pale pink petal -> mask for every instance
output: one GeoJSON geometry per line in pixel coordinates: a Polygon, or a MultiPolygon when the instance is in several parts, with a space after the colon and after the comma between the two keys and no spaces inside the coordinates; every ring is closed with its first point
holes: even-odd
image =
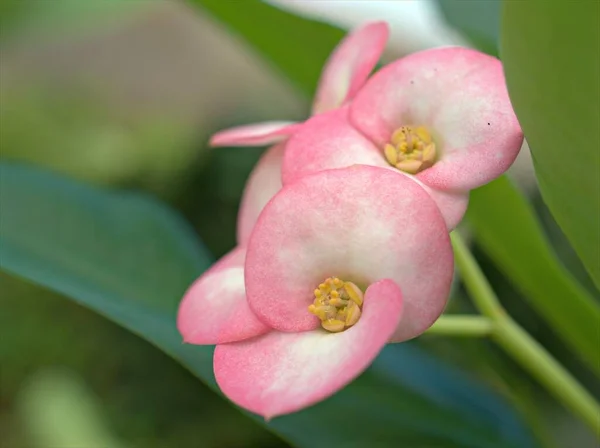
{"type": "Polygon", "coordinates": [[[300,410],[325,399],[344,387],[368,367],[385,344],[397,326],[402,312],[402,293],[392,280],[383,280],[370,286],[366,291],[362,315],[356,325],[340,333],[328,333],[321,329],[298,333],[284,333],[275,331],[263,336],[242,342],[217,346],[214,356],[214,370],[216,380],[222,392],[232,401],[243,408],[263,416],[268,419],[300,410]]]}
{"type": "MultiPolygon", "coordinates": [[[[348,123],[347,114],[348,106],[312,117],[286,142],[286,149],[283,156],[282,175],[284,185],[292,182],[305,175],[326,169],[341,168],[359,164],[377,166],[392,170],[400,176],[409,176],[416,181],[416,178],[394,168],[386,161],[382,151],[348,123]]],[[[463,218],[468,204],[468,192],[445,192],[432,189],[417,180],[436,202],[447,224],[448,230],[454,229],[463,218]]]]}
{"type": "Polygon", "coordinates": [[[280,190],[282,185],[281,178],[281,172],[282,160],[286,143],[283,142],[268,149],[260,159],[250,175],[243,194],[238,215],[237,226],[237,238],[238,244],[246,244],[252,230],[260,213],[269,200],[280,190]]]}
{"type": "Polygon", "coordinates": [[[216,272],[220,270],[235,267],[243,267],[245,262],[246,250],[242,249],[238,246],[233,249],[224,255],[218,260],[206,271],[202,274],[203,276],[212,273],[216,272]]]}
{"type": "Polygon", "coordinates": [[[389,28],[386,22],[373,22],[362,27],[353,32],[344,39],[333,52],[322,73],[313,106],[313,115],[337,108],[354,96],[364,83],[375,66],[384,50],[389,34],[389,28]]]}
{"type": "Polygon", "coordinates": [[[418,176],[413,176],[403,172],[395,170],[400,174],[410,177],[418,183],[426,190],[437,205],[446,223],[448,231],[454,230],[461,222],[467,210],[469,201],[469,191],[453,191],[437,190],[429,186],[420,180],[418,176]]]}
{"type": "Polygon", "coordinates": [[[446,47],[415,53],[384,67],[369,80],[357,95],[351,106],[350,121],[362,132],[380,146],[388,142],[393,131],[401,125],[425,125],[433,131],[442,157],[435,165],[417,175],[425,184],[437,189],[460,191],[474,188],[490,181],[504,172],[514,161],[522,144],[523,136],[508,96],[501,63],[497,59],[474,50],[457,47],[446,47]]]}
{"type": "Polygon", "coordinates": [[[238,247],[228,254],[223,261],[196,280],[185,294],[178,311],[177,326],[186,343],[209,345],[242,340],[266,333],[269,329],[256,317],[247,304],[244,283],[244,261],[245,249],[238,247]]]}
{"type": "Polygon", "coordinates": [[[285,186],[266,206],[258,220],[248,244],[245,275],[247,295],[250,306],[263,322],[280,331],[302,331],[317,328],[320,321],[306,310],[312,301],[314,289],[328,277],[333,276],[364,286],[385,278],[393,279],[404,292],[405,314],[401,336],[406,339],[418,335],[432,324],[442,312],[448,297],[453,273],[453,256],[445,223],[438,208],[426,191],[410,178],[392,170],[362,165],[347,168],[323,171],[307,176],[285,186]]]}
{"type": "Polygon", "coordinates": [[[262,146],[280,142],[290,135],[301,126],[301,123],[288,122],[283,121],[279,122],[268,122],[231,128],[214,134],[210,140],[210,145],[214,147],[221,146],[262,146]]]}
{"type": "Polygon", "coordinates": [[[282,178],[285,185],[305,175],[327,169],[342,168],[357,164],[361,164],[385,167],[389,166],[385,159],[381,150],[348,123],[347,116],[348,108],[344,107],[310,118],[286,143],[286,150],[283,157],[282,170],[282,178]]]}

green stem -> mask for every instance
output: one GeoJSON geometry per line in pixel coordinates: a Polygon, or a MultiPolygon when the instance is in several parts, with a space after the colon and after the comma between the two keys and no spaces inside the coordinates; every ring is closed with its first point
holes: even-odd
{"type": "Polygon", "coordinates": [[[526,332],[504,311],[495,294],[470,251],[457,233],[453,232],[451,236],[455,254],[455,259],[465,285],[477,308],[493,322],[492,338],[525,369],[543,385],[561,402],[590,426],[597,436],[600,437],[600,406],[594,399],[561,364],[556,361],[545,349],[526,332]]]}
{"type": "Polygon", "coordinates": [[[474,337],[483,337],[488,336],[492,333],[494,326],[493,322],[489,318],[482,316],[442,315],[434,324],[434,325],[427,330],[426,334],[457,336],[474,337]]]}
{"type": "Polygon", "coordinates": [[[496,320],[506,314],[497,299],[493,290],[485,277],[481,271],[477,262],[464,242],[456,230],[450,234],[454,251],[455,260],[458,270],[475,305],[482,314],[496,320]]]}
{"type": "Polygon", "coordinates": [[[599,438],[600,436],[600,406],[583,386],[578,383],[565,368],[552,357],[542,346],[527,333],[510,317],[497,324],[492,338],[525,369],[551,392],[557,399],[589,425],[599,438]]]}

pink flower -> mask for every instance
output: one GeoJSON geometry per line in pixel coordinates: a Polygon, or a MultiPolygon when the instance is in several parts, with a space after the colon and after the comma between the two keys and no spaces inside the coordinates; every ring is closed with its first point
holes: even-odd
{"type": "Polygon", "coordinates": [[[458,47],[447,47],[415,53],[386,66],[372,76],[348,106],[310,119],[287,142],[283,163],[283,180],[285,184],[314,171],[360,164],[392,168],[410,175],[428,190],[441,209],[450,230],[456,226],[466,211],[469,190],[489,182],[506,171],[515,160],[523,141],[523,135],[509,99],[500,61],[477,51],[458,47]]]}
{"type": "Polygon", "coordinates": [[[198,281],[185,296],[180,309],[178,325],[186,341],[206,344],[217,343],[214,358],[215,377],[224,394],[241,407],[269,418],[299,410],[326,398],[342,388],[367,368],[386,343],[405,340],[420,334],[440,316],[448,297],[453,271],[452,251],[445,223],[439,210],[426,191],[408,177],[379,167],[356,166],[343,169],[320,171],[283,187],[263,209],[250,235],[244,261],[244,249],[239,248],[222,260],[198,281]]]}
{"type": "Polygon", "coordinates": [[[238,215],[237,230],[238,246],[223,257],[193,283],[184,296],[178,311],[177,326],[186,343],[210,345],[242,340],[268,332],[270,328],[262,323],[249,309],[246,299],[244,280],[244,266],[246,251],[245,247],[258,216],[265,205],[281,189],[281,163],[283,152],[283,144],[276,144],[265,152],[250,175],[244,191],[238,215]]]}
{"type": "MultiPolygon", "coordinates": [[[[336,109],[351,100],[362,86],[377,63],[384,49],[389,33],[389,26],[384,22],[373,22],[358,29],[346,37],[333,52],[322,73],[314,100],[312,114],[318,114],[336,109]]],[[[237,127],[217,133],[211,138],[211,146],[260,146],[283,141],[302,127],[302,123],[296,123],[284,121],[277,121],[237,127]]]]}

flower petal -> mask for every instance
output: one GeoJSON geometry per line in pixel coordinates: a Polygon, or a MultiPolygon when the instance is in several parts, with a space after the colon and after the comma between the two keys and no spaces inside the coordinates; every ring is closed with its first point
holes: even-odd
{"type": "Polygon", "coordinates": [[[312,302],[314,289],[327,277],[336,276],[364,287],[384,278],[393,279],[403,290],[405,301],[405,315],[400,336],[406,339],[418,335],[432,324],[442,312],[448,297],[453,273],[453,256],[446,225],[438,208],[426,191],[410,178],[392,170],[362,165],[347,168],[323,171],[304,177],[284,187],[267,205],[261,214],[249,240],[245,268],[246,291],[250,306],[260,319],[273,328],[282,331],[304,331],[319,327],[319,320],[307,311],[307,306],[312,302]]]}
{"type": "Polygon", "coordinates": [[[418,183],[422,188],[426,190],[437,205],[446,223],[448,231],[454,230],[461,222],[467,210],[469,201],[469,191],[450,191],[438,190],[430,187],[420,180],[418,176],[412,176],[406,173],[397,170],[398,173],[409,177],[418,183]]]}
{"type": "Polygon", "coordinates": [[[224,255],[218,260],[206,271],[202,274],[203,276],[212,273],[225,269],[236,267],[243,267],[244,265],[246,254],[246,250],[239,246],[224,255]]]}
{"type": "Polygon", "coordinates": [[[209,345],[242,340],[266,333],[270,328],[260,322],[248,306],[245,293],[243,268],[245,249],[238,247],[228,254],[216,265],[195,281],[185,294],[178,311],[177,326],[186,343],[209,345]]]}
{"type": "Polygon", "coordinates": [[[305,175],[328,169],[348,167],[357,164],[377,166],[391,170],[401,176],[409,176],[420,184],[427,191],[437,204],[447,224],[448,230],[454,229],[463,218],[468,204],[468,192],[447,192],[435,190],[425,185],[414,177],[391,167],[385,159],[381,150],[348,123],[347,116],[348,107],[343,107],[311,118],[287,141],[282,166],[282,177],[284,185],[290,183],[305,175]]]}
{"type": "Polygon", "coordinates": [[[449,25],[438,5],[432,1],[407,1],[373,0],[361,1],[351,0],[308,1],[272,0],[264,0],[272,5],[308,18],[329,23],[344,29],[350,29],[372,20],[385,20],[391,28],[390,42],[388,44],[390,54],[404,55],[425,49],[449,45],[465,44],[466,40],[457,30],[449,25]]]}
{"type": "Polygon", "coordinates": [[[281,172],[282,160],[286,143],[282,142],[269,148],[262,156],[250,175],[243,194],[238,215],[237,226],[237,238],[238,244],[244,245],[248,240],[260,213],[269,200],[280,190],[282,185],[281,178],[281,172]]]}
{"type": "Polygon", "coordinates": [[[325,112],[341,106],[344,102],[353,97],[362,86],[377,63],[384,50],[389,34],[389,28],[386,22],[373,22],[362,27],[351,33],[339,44],[330,57],[321,75],[313,106],[313,114],[325,112]]]}
{"type": "Polygon", "coordinates": [[[221,131],[213,135],[210,141],[210,145],[214,147],[223,146],[261,146],[279,142],[283,140],[301,126],[301,123],[288,122],[284,121],[275,121],[236,127],[221,131]]]}
{"type": "Polygon", "coordinates": [[[328,169],[347,167],[356,164],[361,164],[385,167],[389,166],[380,150],[359,132],[349,124],[347,119],[348,107],[343,107],[326,113],[314,116],[305,122],[303,127],[296,132],[286,143],[286,148],[282,164],[282,177],[284,185],[290,183],[307,174],[328,169]]]}
{"type": "Polygon", "coordinates": [[[402,309],[402,293],[392,280],[383,280],[370,286],[366,291],[363,312],[356,325],[340,333],[328,333],[320,329],[301,333],[284,333],[275,331],[260,337],[242,342],[217,346],[214,356],[214,369],[216,380],[223,393],[236,404],[267,419],[297,411],[323,400],[341,389],[366,369],[383,347],[398,324],[402,309]]]}
{"type": "Polygon", "coordinates": [[[503,173],[514,161],[522,144],[523,136],[509,99],[501,63],[497,59],[474,50],[457,47],[446,47],[415,53],[386,66],[373,76],[358,93],[351,106],[350,121],[362,132],[379,145],[386,144],[395,129],[402,125],[424,125],[430,127],[440,144],[441,159],[432,167],[418,174],[419,179],[433,188],[447,190],[469,190],[486,183],[503,173]]]}

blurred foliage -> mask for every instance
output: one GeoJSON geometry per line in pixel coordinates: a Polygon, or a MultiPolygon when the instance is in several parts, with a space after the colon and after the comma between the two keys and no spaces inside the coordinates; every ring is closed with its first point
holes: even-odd
{"type": "MultiPolygon", "coordinates": [[[[121,328],[58,295],[0,273],[1,326],[9,336],[0,343],[3,367],[0,430],[15,448],[28,447],[25,428],[13,414],[18,393],[32,374],[47,366],[65,366],[82,376],[96,395],[111,432],[131,446],[158,447],[217,447],[286,446],[280,441],[234,409],[161,352],[121,328]]],[[[27,85],[27,92],[2,92],[0,106],[2,158],[32,162],[95,183],[138,188],[165,196],[186,215],[214,255],[220,256],[235,245],[235,218],[244,182],[263,149],[220,149],[205,156],[204,138],[163,117],[146,117],[140,122],[131,122],[118,111],[104,106],[101,96],[79,91],[74,85],[62,92],[27,85]]],[[[424,395],[457,415],[466,412],[472,419],[505,419],[504,430],[514,435],[515,424],[505,407],[494,408],[495,396],[480,390],[474,377],[483,378],[493,390],[509,397],[546,444],[551,447],[543,427],[555,405],[520,369],[490,344],[481,340],[461,340],[423,337],[418,343],[450,363],[467,369],[473,374],[466,378],[451,370],[451,381],[444,381],[446,367],[438,363],[425,363],[426,356],[411,343],[387,351],[369,375],[371,381],[391,381],[405,388],[408,399],[389,391],[376,398],[396,409],[396,414],[379,416],[381,428],[398,430],[398,415],[404,415],[401,423],[414,428],[403,430],[402,443],[411,447],[466,446],[465,440],[452,442],[440,435],[432,419],[449,415],[432,412],[424,395]],[[428,422],[418,430],[419,421],[428,422]]],[[[256,1],[195,0],[270,60],[307,94],[313,93],[323,62],[344,33],[334,28],[300,19],[256,1]]],[[[590,386],[598,385],[555,335],[483,253],[477,253],[508,311],[590,386]]],[[[181,280],[176,294],[155,298],[166,290],[150,285],[140,301],[153,300],[169,309],[167,314],[157,319],[153,312],[129,309],[129,316],[121,321],[139,334],[140,320],[158,337],[171,338],[174,356],[185,354],[185,365],[210,377],[210,354],[180,345],[173,327],[176,302],[187,281],[181,280]]],[[[6,0],[0,3],[1,18],[16,17],[32,31],[46,28],[43,17],[56,18],[55,24],[88,26],[93,18],[109,17],[120,8],[119,0],[105,2],[106,16],[97,9],[84,20],[79,0],[17,2],[6,0]],[[26,9],[37,3],[37,14],[26,9]],[[2,14],[12,8],[14,14],[2,14]]],[[[465,10],[456,17],[472,22],[469,37],[487,52],[496,53],[487,31],[497,30],[494,7],[468,15],[479,8],[478,2],[443,2],[465,10]]],[[[560,245],[560,259],[585,282],[569,248],[550,218],[547,228],[555,248],[560,245]]],[[[315,428],[309,411],[277,429],[290,432],[296,424],[308,437],[315,428]]],[[[127,201],[98,222],[113,229],[116,218],[130,215],[127,201]]],[[[376,392],[357,384],[351,392],[367,401],[376,392]]],[[[458,417],[449,417],[440,425],[458,433],[458,417]]],[[[365,419],[341,412],[345,423],[354,426],[365,419]]],[[[128,308],[127,301],[116,300],[107,314],[128,308]]],[[[470,311],[465,301],[453,300],[453,311],[470,311]]],[[[337,402],[351,409],[357,402],[341,398],[337,402]]],[[[148,228],[147,222],[129,222],[130,227],[148,228]]],[[[567,443],[577,440],[570,425],[567,443]]],[[[109,257],[101,260],[109,270],[113,261],[109,257]]],[[[337,426],[328,428],[334,442],[337,426]]],[[[180,275],[192,278],[201,269],[180,275]]],[[[239,117],[240,122],[252,121],[252,117],[239,117]]],[[[569,426],[572,420],[561,414],[569,426]]],[[[128,278],[122,291],[128,291],[128,278]]],[[[477,444],[476,434],[469,441],[477,444]]]]}
{"type": "Polygon", "coordinates": [[[333,49],[344,36],[344,32],[327,24],[307,20],[277,9],[258,0],[233,1],[211,0],[190,0],[190,3],[200,6],[250,45],[282,72],[286,79],[290,80],[311,96],[314,92],[323,66],[333,49]]]}
{"type": "Polygon", "coordinates": [[[530,145],[541,193],[558,223],[579,255],[596,285],[600,288],[600,26],[600,1],[579,1],[576,6],[561,2],[529,1],[525,2],[505,2],[503,12],[502,35],[502,53],[509,92],[517,115],[530,145]]]}
{"type": "MultiPolygon", "coordinates": [[[[175,325],[175,308],[185,289],[200,272],[209,266],[209,258],[185,224],[170,210],[144,196],[101,190],[38,169],[6,164],[0,167],[0,200],[3,210],[0,237],[3,253],[1,264],[3,269],[37,282],[92,308],[151,341],[184,364],[212,387],[216,387],[212,371],[212,347],[183,345],[175,325]]],[[[278,418],[265,425],[297,446],[330,446],[334,441],[361,446],[372,441],[376,433],[379,446],[392,446],[399,441],[433,443],[443,446],[501,447],[510,446],[533,446],[528,433],[500,398],[422,353],[399,345],[386,347],[371,369],[334,397],[296,414],[278,418]],[[465,403],[461,396],[468,396],[470,401],[465,403]],[[359,418],[363,425],[353,424],[359,418]]]]}
{"type": "Polygon", "coordinates": [[[123,444],[117,440],[106,427],[94,397],[77,376],[61,370],[52,370],[48,369],[37,373],[23,389],[18,399],[22,424],[27,427],[27,432],[35,447],[41,448],[54,447],[71,447],[84,446],[92,444],[100,447],[113,448],[124,448],[123,444]]]}
{"type": "MultiPolygon", "coordinates": [[[[54,0],[50,1],[36,0],[0,0],[0,38],[5,39],[11,38],[15,35],[55,33],[58,28],[63,31],[88,30],[92,27],[101,27],[129,17],[131,13],[139,11],[140,2],[119,0],[84,1],[78,0],[54,0]]],[[[147,2],[156,0],[144,0],[147,2]]]]}
{"type": "Polygon", "coordinates": [[[265,148],[221,148],[209,153],[206,163],[188,186],[186,194],[180,196],[176,202],[177,207],[182,210],[187,219],[192,223],[203,241],[215,258],[219,258],[236,245],[236,229],[237,215],[240,199],[247,179],[265,148]]]}
{"type": "Polygon", "coordinates": [[[3,439],[11,442],[6,448],[26,448],[31,446],[28,440],[28,426],[16,419],[15,414],[23,388],[28,387],[38,371],[48,368],[66,369],[84,378],[96,399],[110,431],[129,446],[152,448],[204,446],[208,448],[261,447],[281,447],[285,445],[245,417],[166,355],[138,337],[98,315],[67,300],[59,295],[0,272],[1,307],[0,324],[5,335],[0,344],[2,355],[2,398],[1,403],[3,439]]]}
{"type": "Polygon", "coordinates": [[[519,290],[523,291],[525,298],[538,313],[551,324],[554,329],[590,368],[600,374],[600,354],[596,338],[600,321],[600,305],[576,280],[558,260],[547,239],[532,209],[518,189],[506,177],[502,177],[472,192],[467,218],[474,230],[478,243],[519,290]]]}
{"type": "Polygon", "coordinates": [[[449,24],[456,28],[468,38],[472,44],[480,50],[485,52],[491,55],[498,56],[499,52],[500,22],[501,0],[472,1],[456,0],[436,0],[436,1],[449,24]]]}
{"type": "Polygon", "coordinates": [[[39,164],[83,180],[105,185],[137,186],[164,196],[176,191],[186,182],[194,166],[198,167],[203,161],[203,152],[197,150],[195,142],[200,136],[190,126],[165,116],[140,115],[132,116],[107,105],[99,92],[95,95],[90,88],[72,86],[67,90],[38,85],[16,90],[3,89],[0,101],[0,119],[2,123],[2,132],[0,136],[0,154],[2,158],[39,164]]]}

